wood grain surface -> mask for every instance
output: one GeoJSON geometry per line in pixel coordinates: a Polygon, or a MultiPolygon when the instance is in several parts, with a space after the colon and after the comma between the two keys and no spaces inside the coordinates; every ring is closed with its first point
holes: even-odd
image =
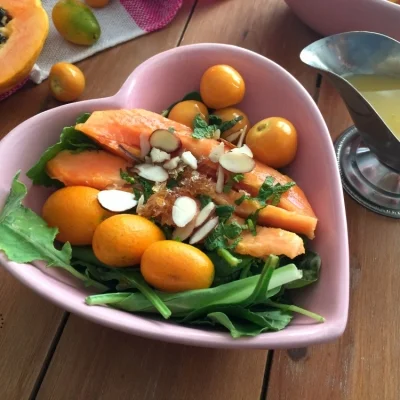
{"type": "MultiPolygon", "coordinates": [[[[400,309],[397,302],[400,283],[400,247],[398,243],[400,232],[400,225],[398,221],[372,213],[345,195],[349,234],[351,279],[349,321],[345,333],[341,339],[331,344],[302,349],[274,352],[268,390],[267,400],[291,400],[295,399],[320,400],[373,400],[377,399],[396,400],[400,399],[400,362],[400,347],[398,336],[400,329],[400,309]]],[[[334,140],[352,123],[343,102],[332,87],[323,80],[319,94],[318,104],[334,140]]]]}
{"type": "MultiPolygon", "coordinates": [[[[206,349],[169,344],[131,336],[102,327],[72,315],[66,320],[66,314],[19,284],[0,268],[0,400],[23,400],[27,399],[50,400],[106,400],[111,399],[170,400],[257,400],[261,398],[271,400],[396,400],[400,398],[400,347],[397,336],[400,329],[400,310],[396,302],[400,276],[400,247],[397,243],[400,232],[398,221],[374,215],[345,195],[351,252],[351,285],[349,323],[345,333],[341,339],[333,343],[308,348],[272,352],[272,364],[267,363],[267,352],[206,349]]],[[[334,139],[352,123],[343,103],[334,90],[323,79],[321,86],[317,87],[317,75],[301,62],[298,56],[302,48],[320,37],[298,21],[282,0],[186,0],[178,16],[167,28],[98,54],[79,64],[88,79],[84,99],[112,95],[135,67],[150,56],[177,45],[204,42],[229,43],[258,52],[279,63],[297,78],[315,98],[334,139]]],[[[0,103],[1,126],[0,138],[20,122],[41,111],[59,105],[49,96],[46,82],[40,86],[27,85],[23,90],[0,103]]]]}

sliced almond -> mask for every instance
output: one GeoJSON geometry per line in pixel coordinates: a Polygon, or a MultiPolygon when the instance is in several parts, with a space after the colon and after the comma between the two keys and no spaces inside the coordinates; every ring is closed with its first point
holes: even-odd
{"type": "Polygon", "coordinates": [[[140,146],[141,154],[142,158],[143,158],[148,155],[151,149],[150,142],[149,144],[149,139],[146,135],[142,134],[140,134],[140,146]]]}
{"type": "Polygon", "coordinates": [[[179,239],[182,241],[184,241],[191,236],[195,228],[195,225],[196,219],[193,219],[193,220],[183,227],[176,227],[172,234],[172,239],[179,239]]]}
{"type": "Polygon", "coordinates": [[[146,164],[140,164],[135,167],[136,172],[137,171],[138,175],[144,178],[154,182],[162,182],[166,181],[169,177],[167,171],[160,166],[156,165],[146,164]]]}
{"type": "Polygon", "coordinates": [[[218,129],[214,131],[213,135],[213,139],[217,140],[220,139],[221,135],[221,133],[220,129],[218,129]]]}
{"type": "Polygon", "coordinates": [[[194,156],[190,151],[186,151],[182,153],[181,158],[184,163],[192,168],[192,169],[197,170],[198,165],[197,164],[197,160],[194,156]]]}
{"type": "Polygon", "coordinates": [[[163,167],[168,170],[173,170],[177,168],[180,160],[180,157],[178,156],[176,157],[175,157],[163,164],[163,167]]]}
{"type": "Polygon", "coordinates": [[[222,167],[230,172],[235,173],[245,173],[249,172],[253,170],[255,166],[255,161],[250,157],[246,154],[235,152],[229,151],[231,152],[226,153],[220,158],[219,162],[222,167]]]}
{"type": "Polygon", "coordinates": [[[189,244],[195,244],[199,242],[208,236],[211,232],[211,231],[215,229],[219,222],[219,217],[215,217],[211,219],[197,230],[191,237],[189,241],[189,244]]]}
{"type": "Polygon", "coordinates": [[[198,210],[197,204],[195,200],[187,196],[181,196],[175,200],[172,211],[172,217],[173,221],[177,227],[183,227],[193,220],[197,214],[198,210]]]}
{"type": "Polygon", "coordinates": [[[178,136],[171,132],[167,130],[163,129],[158,129],[153,132],[150,137],[149,141],[151,146],[157,148],[166,152],[171,153],[179,149],[181,145],[181,142],[178,136]]]}
{"type": "Polygon", "coordinates": [[[215,203],[211,202],[210,202],[201,210],[197,217],[195,221],[195,227],[198,227],[202,225],[210,216],[214,211],[216,207],[215,203]]]}
{"type": "Polygon", "coordinates": [[[239,131],[241,132],[237,145],[239,147],[241,147],[243,145],[245,137],[247,130],[247,125],[239,131]]]}
{"type": "Polygon", "coordinates": [[[223,144],[222,141],[219,145],[214,147],[211,151],[209,155],[209,158],[212,162],[216,163],[218,162],[220,157],[224,154],[225,150],[224,142],[223,144]]]}
{"type": "Polygon", "coordinates": [[[236,141],[240,136],[242,132],[241,131],[241,130],[238,131],[233,133],[226,137],[225,140],[227,140],[227,141],[232,143],[236,141]]]}
{"type": "Polygon", "coordinates": [[[223,169],[220,164],[218,167],[217,174],[217,179],[215,191],[218,193],[222,193],[223,192],[224,182],[224,173],[223,169]]]}
{"type": "Polygon", "coordinates": [[[253,154],[250,148],[245,144],[240,147],[237,147],[231,150],[231,152],[238,153],[242,153],[247,155],[252,158],[253,158],[253,154]]]}
{"type": "Polygon", "coordinates": [[[104,190],[99,192],[97,196],[99,202],[102,207],[110,211],[115,212],[123,212],[131,209],[135,207],[138,203],[133,193],[131,193],[124,191],[118,190],[112,189],[114,190],[104,190]]]}
{"type": "Polygon", "coordinates": [[[150,156],[153,163],[161,163],[171,159],[171,155],[166,152],[157,148],[153,147],[150,153],[150,156]]]}
{"type": "Polygon", "coordinates": [[[137,207],[136,211],[139,213],[140,213],[142,206],[143,208],[144,202],[144,195],[141,195],[139,199],[138,200],[137,207]]]}

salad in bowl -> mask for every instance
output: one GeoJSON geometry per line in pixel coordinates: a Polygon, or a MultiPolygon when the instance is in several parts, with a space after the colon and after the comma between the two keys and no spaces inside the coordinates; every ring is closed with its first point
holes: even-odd
{"type": "Polygon", "coordinates": [[[200,44],[167,51],[147,61],[137,68],[114,97],[69,104],[36,116],[17,127],[0,143],[0,156],[6,160],[0,182],[0,260],[6,269],[28,286],[66,309],[99,323],[134,334],[175,342],[216,347],[247,347],[276,348],[320,342],[334,338],[342,333],[347,319],[348,289],[347,243],[343,199],[331,141],[322,119],[309,95],[287,72],[262,56],[233,46],[200,44]]]}

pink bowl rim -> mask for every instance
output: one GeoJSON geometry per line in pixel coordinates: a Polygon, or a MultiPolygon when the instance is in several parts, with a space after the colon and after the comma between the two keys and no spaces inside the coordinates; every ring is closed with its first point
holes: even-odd
{"type": "MultiPolygon", "coordinates": [[[[105,307],[89,307],[83,302],[66,302],[65,298],[69,296],[66,285],[53,292],[40,279],[32,281],[24,271],[23,266],[32,266],[32,264],[20,264],[8,261],[4,255],[0,253],[0,263],[15,277],[26,286],[51,302],[70,312],[101,325],[138,336],[174,343],[213,348],[235,348],[270,349],[303,347],[319,343],[324,343],[336,339],[342,335],[347,325],[349,300],[349,260],[347,222],[343,195],[339,172],[337,168],[332,172],[331,183],[335,203],[339,208],[341,240],[344,251],[341,257],[346,264],[343,269],[341,292],[339,298],[335,299],[343,313],[333,320],[318,324],[296,325],[296,329],[292,331],[286,329],[276,332],[266,332],[255,337],[247,338],[233,339],[230,334],[203,330],[186,330],[180,326],[176,326],[172,329],[168,329],[169,323],[161,322],[163,329],[153,326],[155,321],[133,314],[129,314],[137,319],[137,325],[123,323],[124,319],[120,314],[125,312],[105,307]]],[[[97,105],[111,102],[120,107],[129,94],[137,74],[149,66],[171,56],[199,50],[226,50],[244,54],[251,59],[261,61],[270,67],[280,70],[285,80],[290,82],[297,91],[296,95],[302,98],[311,110],[314,118],[313,122],[321,134],[326,149],[330,149],[326,155],[328,162],[337,164],[329,131],[323,118],[312,97],[296,78],[275,62],[257,53],[234,45],[210,43],[202,43],[180,46],[157,54],[138,65],[114,96],[84,101],[63,105],[54,109],[48,110],[30,118],[16,127],[0,141],[0,147],[9,141],[13,140],[14,135],[18,135],[24,126],[34,121],[38,123],[42,119],[48,118],[52,112],[76,108],[90,104],[97,105]]]]}

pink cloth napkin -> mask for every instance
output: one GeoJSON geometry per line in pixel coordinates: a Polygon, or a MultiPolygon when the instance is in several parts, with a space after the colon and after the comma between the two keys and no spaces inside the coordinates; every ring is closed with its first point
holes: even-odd
{"type": "Polygon", "coordinates": [[[112,0],[106,7],[99,9],[92,9],[100,24],[102,31],[101,37],[97,43],[89,47],[75,45],[64,40],[56,30],[51,20],[51,11],[58,0],[42,0],[43,6],[49,16],[50,25],[49,34],[43,49],[28,79],[18,85],[8,92],[0,95],[0,101],[8,97],[19,89],[29,80],[38,84],[47,78],[52,65],[61,61],[75,63],[106,49],[156,30],[161,29],[170,23],[182,6],[183,0],[112,0]]]}

